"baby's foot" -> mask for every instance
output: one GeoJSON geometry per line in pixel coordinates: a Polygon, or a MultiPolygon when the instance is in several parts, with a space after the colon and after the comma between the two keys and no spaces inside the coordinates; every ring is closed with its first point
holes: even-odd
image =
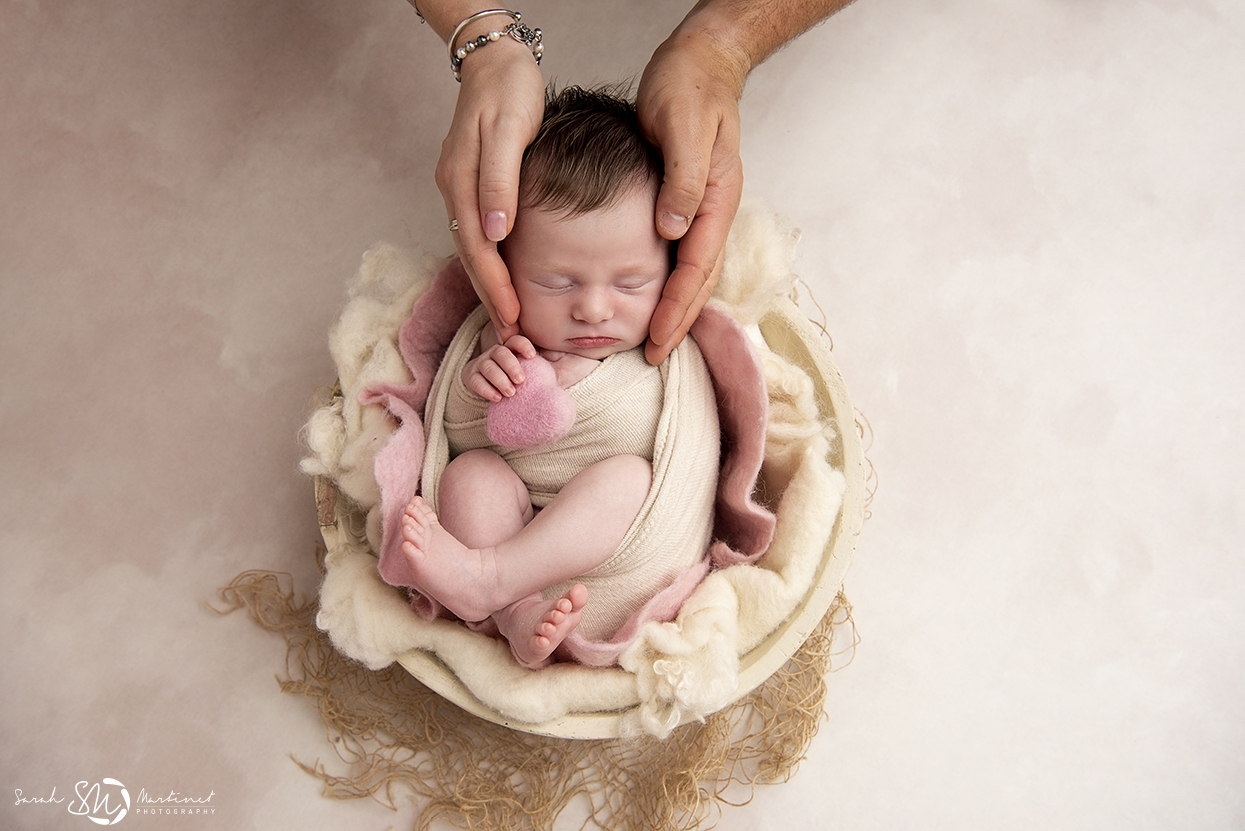
{"type": "Polygon", "coordinates": [[[400,549],[408,562],[419,591],[433,598],[463,620],[475,622],[485,619],[504,604],[495,602],[497,588],[495,554],[492,549],[481,550],[468,548],[441,526],[435,512],[420,496],[414,496],[405,508],[401,526],[403,541],[400,549]]]}
{"type": "Polygon", "coordinates": [[[587,597],[587,589],[576,583],[563,597],[550,601],[544,600],[539,593],[514,603],[494,616],[500,631],[508,640],[515,658],[521,665],[530,669],[538,669],[549,664],[552,653],[579,624],[587,597]]]}

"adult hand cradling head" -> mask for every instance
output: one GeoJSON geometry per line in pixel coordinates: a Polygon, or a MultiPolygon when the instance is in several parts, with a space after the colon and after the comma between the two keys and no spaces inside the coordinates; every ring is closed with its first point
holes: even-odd
{"type": "MultiPolygon", "coordinates": [[[[715,287],[726,240],[742,191],[738,100],[749,72],[784,44],[847,4],[851,0],[701,0],[653,55],[643,73],[636,98],[639,117],[647,136],[661,149],[665,162],[665,176],[656,205],[655,225],[663,238],[680,241],[677,263],[653,317],[645,354],[649,363],[658,364],[680,343],[715,287]]],[[[496,245],[511,232],[518,209],[519,173],[523,152],[542,124],[545,87],[538,63],[542,47],[536,25],[513,12],[473,0],[415,0],[419,14],[449,45],[453,69],[462,81],[455,112],[437,167],[436,180],[443,197],[458,253],[502,341],[518,333],[519,302],[496,245]]]]}

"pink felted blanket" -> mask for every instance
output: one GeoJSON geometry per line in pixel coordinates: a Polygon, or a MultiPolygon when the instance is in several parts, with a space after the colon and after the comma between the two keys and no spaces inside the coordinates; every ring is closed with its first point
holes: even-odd
{"type": "MultiPolygon", "coordinates": [[[[733,318],[710,305],[702,313],[691,331],[712,376],[721,429],[722,463],[716,496],[713,540],[704,559],[646,605],[621,627],[608,642],[591,642],[572,633],[558,654],[594,666],[613,665],[644,622],[673,620],[682,604],[710,569],[754,562],[766,552],[774,535],[775,516],[751,498],[763,457],[768,399],[760,361],[743,330],[733,318]]],[[[419,593],[401,552],[400,518],[404,507],[419,488],[426,435],[421,417],[435,374],[456,331],[479,302],[459,262],[455,259],[438,274],[429,288],[418,300],[399,333],[399,348],[413,380],[407,385],[378,385],[360,394],[362,403],[383,405],[401,424],[375,458],[374,473],[381,492],[382,543],[379,566],[380,575],[389,584],[410,589],[412,609],[428,620],[445,613],[435,601],[419,593]]]]}

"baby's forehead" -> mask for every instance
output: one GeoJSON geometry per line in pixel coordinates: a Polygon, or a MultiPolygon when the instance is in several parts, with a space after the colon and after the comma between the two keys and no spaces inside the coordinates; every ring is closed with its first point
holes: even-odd
{"type": "Polygon", "coordinates": [[[533,210],[543,211],[553,217],[568,220],[597,211],[605,211],[623,207],[629,210],[647,210],[654,214],[662,181],[655,175],[648,176],[622,183],[615,189],[607,192],[601,189],[590,189],[586,187],[576,194],[570,186],[564,185],[547,189],[540,187],[538,183],[524,182],[520,185],[519,214],[533,210]]]}

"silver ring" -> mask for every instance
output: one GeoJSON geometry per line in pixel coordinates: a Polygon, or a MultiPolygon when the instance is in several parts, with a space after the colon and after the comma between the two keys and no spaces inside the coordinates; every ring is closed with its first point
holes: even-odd
{"type": "Polygon", "coordinates": [[[457,218],[451,218],[449,222],[449,229],[451,232],[455,232],[459,230],[459,224],[457,218]]]}

